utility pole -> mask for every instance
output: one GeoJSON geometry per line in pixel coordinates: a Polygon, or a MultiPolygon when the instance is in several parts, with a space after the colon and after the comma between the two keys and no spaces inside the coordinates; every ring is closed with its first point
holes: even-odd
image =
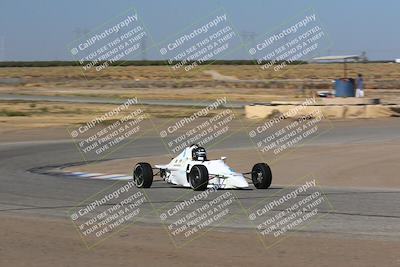
{"type": "Polygon", "coordinates": [[[0,37],[0,61],[5,61],[5,39],[4,37],[0,37]]]}
{"type": "Polygon", "coordinates": [[[145,61],[147,60],[147,53],[146,55],[147,47],[146,36],[145,34],[141,40],[141,50],[142,60],[145,61]]]}
{"type": "Polygon", "coordinates": [[[254,32],[246,31],[242,31],[240,34],[245,45],[246,47],[246,45],[250,46],[254,46],[255,45],[255,41],[256,33],[254,32]]]}
{"type": "Polygon", "coordinates": [[[77,40],[82,38],[88,34],[89,33],[91,32],[87,29],[81,29],[80,27],[76,27],[78,28],[75,28],[74,33],[76,41],[77,40]]]}
{"type": "Polygon", "coordinates": [[[366,51],[363,51],[361,54],[360,58],[361,62],[365,63],[369,60],[368,59],[366,51]]]}

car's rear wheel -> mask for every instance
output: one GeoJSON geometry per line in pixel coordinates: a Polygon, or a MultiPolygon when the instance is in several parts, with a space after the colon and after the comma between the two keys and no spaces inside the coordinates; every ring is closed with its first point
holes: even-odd
{"type": "Polygon", "coordinates": [[[207,168],[203,165],[194,165],[191,169],[188,179],[192,189],[196,191],[203,191],[207,189],[209,178],[209,176],[207,168]]]}
{"type": "Polygon", "coordinates": [[[272,173],[270,168],[267,164],[263,163],[258,163],[253,166],[252,171],[252,181],[254,185],[257,189],[266,189],[270,187],[272,180],[272,173]]]}
{"type": "Polygon", "coordinates": [[[153,180],[153,170],[150,164],[145,162],[143,162],[136,164],[136,165],[133,172],[133,180],[137,188],[150,188],[152,184],[153,180]]]}

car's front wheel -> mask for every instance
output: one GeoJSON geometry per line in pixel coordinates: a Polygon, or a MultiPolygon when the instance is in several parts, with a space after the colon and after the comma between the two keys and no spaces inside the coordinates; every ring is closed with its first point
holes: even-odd
{"type": "Polygon", "coordinates": [[[188,179],[190,184],[191,188],[196,191],[203,191],[207,189],[209,178],[209,176],[207,168],[203,165],[194,165],[191,169],[188,179]]]}
{"type": "Polygon", "coordinates": [[[266,189],[270,187],[272,180],[272,173],[270,168],[267,164],[263,163],[258,163],[253,166],[252,171],[252,181],[254,185],[257,189],[266,189]]]}
{"type": "Polygon", "coordinates": [[[136,164],[136,165],[133,172],[133,180],[137,188],[150,188],[152,184],[153,180],[153,170],[150,164],[145,162],[143,162],[136,164]]]}

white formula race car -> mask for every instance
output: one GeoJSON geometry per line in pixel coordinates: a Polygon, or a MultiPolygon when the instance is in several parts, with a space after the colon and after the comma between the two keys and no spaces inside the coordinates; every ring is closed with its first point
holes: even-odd
{"type": "Polygon", "coordinates": [[[145,162],[137,163],[133,171],[133,180],[138,188],[148,188],[152,186],[154,175],[159,175],[167,183],[191,188],[197,191],[205,190],[206,188],[215,187],[224,189],[247,188],[249,185],[246,179],[250,179],[257,189],[267,189],[271,185],[272,175],[270,167],[264,163],[258,163],[253,166],[251,172],[245,173],[237,173],[225,163],[226,156],[220,159],[212,160],[207,159],[207,154],[205,149],[197,145],[192,145],[183,150],[177,157],[173,158],[169,164],[163,165],[155,165],[154,169],[150,164],[145,162]],[[157,170],[157,173],[153,174],[153,170],[157,170]],[[251,175],[251,178],[246,177],[245,175],[251,175]]]}

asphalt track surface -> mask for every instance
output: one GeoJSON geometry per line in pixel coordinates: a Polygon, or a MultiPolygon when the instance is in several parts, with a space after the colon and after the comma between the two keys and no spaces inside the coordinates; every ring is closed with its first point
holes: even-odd
{"type": "MultiPolygon", "coordinates": [[[[70,208],[113,183],[112,181],[80,179],[34,173],[29,170],[39,167],[59,165],[82,161],[81,156],[70,139],[58,140],[15,142],[0,143],[0,160],[1,164],[0,181],[0,216],[10,214],[42,216],[68,218],[67,213],[70,208]]],[[[298,231],[341,234],[368,238],[391,239],[400,240],[400,190],[394,189],[364,189],[322,188],[332,208],[321,208],[318,213],[325,215],[303,229],[298,231]]],[[[375,127],[366,123],[359,127],[344,127],[338,126],[306,145],[311,146],[324,144],[329,145],[353,143],[363,143],[399,140],[400,134],[400,122],[397,118],[388,122],[385,127],[375,127]]],[[[291,188],[279,186],[279,181],[273,181],[272,187],[267,190],[256,190],[253,186],[248,190],[235,190],[234,194],[242,207],[232,211],[238,215],[235,219],[224,224],[224,228],[254,228],[245,211],[263,201],[266,203],[279,198],[291,188]]],[[[140,219],[138,223],[160,224],[159,213],[165,206],[175,202],[190,198],[196,193],[188,189],[172,187],[163,183],[156,182],[146,193],[151,201],[143,203],[143,208],[149,211],[144,217],[140,219]]],[[[165,152],[159,138],[154,135],[145,137],[112,155],[112,158],[120,158],[157,155],[165,152]]],[[[249,146],[248,139],[244,133],[238,133],[214,148],[244,148],[249,146]]],[[[228,192],[223,190],[215,193],[215,196],[228,192]]],[[[192,209],[201,204],[201,202],[194,205],[192,209]]],[[[314,192],[307,192],[307,196],[314,192]]]]}

